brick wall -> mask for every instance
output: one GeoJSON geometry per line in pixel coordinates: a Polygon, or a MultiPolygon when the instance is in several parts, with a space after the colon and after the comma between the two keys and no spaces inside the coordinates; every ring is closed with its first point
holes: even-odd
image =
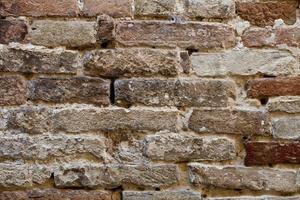
{"type": "Polygon", "coordinates": [[[0,200],[25,200],[30,199],[53,200],[208,200],[300,200],[300,28],[299,1],[295,0],[0,0],[0,200]]]}

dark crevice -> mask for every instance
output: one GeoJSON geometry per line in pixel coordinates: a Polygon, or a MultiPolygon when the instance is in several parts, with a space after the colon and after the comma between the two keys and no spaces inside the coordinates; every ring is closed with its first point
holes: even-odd
{"type": "Polygon", "coordinates": [[[111,79],[110,92],[110,101],[113,106],[115,103],[115,80],[117,79],[113,78],[111,79]]]}
{"type": "Polygon", "coordinates": [[[261,100],[260,98],[261,105],[266,105],[268,102],[268,98],[262,98],[261,100]]]}
{"type": "Polygon", "coordinates": [[[188,55],[192,55],[194,53],[199,52],[199,50],[194,48],[187,48],[186,51],[188,51],[188,55]]]}

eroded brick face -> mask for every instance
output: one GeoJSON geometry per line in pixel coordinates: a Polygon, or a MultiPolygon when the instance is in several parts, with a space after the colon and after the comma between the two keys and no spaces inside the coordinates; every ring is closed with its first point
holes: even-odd
{"type": "Polygon", "coordinates": [[[0,0],[0,200],[233,200],[300,200],[300,21],[299,0],[0,0]]]}

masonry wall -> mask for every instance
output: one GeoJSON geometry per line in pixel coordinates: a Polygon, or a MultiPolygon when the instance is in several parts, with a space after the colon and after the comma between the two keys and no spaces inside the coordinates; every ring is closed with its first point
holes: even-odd
{"type": "Polygon", "coordinates": [[[0,0],[0,192],[0,200],[23,200],[30,199],[53,200],[203,200],[294,200],[299,199],[300,185],[300,73],[300,31],[299,0],[134,0],[50,0],[0,0]]]}

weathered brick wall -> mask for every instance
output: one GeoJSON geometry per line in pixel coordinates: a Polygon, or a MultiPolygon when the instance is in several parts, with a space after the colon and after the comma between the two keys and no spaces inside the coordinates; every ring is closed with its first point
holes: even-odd
{"type": "Polygon", "coordinates": [[[25,200],[29,199],[52,200],[199,200],[293,200],[300,199],[300,28],[299,1],[295,0],[0,0],[0,192],[0,200],[25,200]]]}

